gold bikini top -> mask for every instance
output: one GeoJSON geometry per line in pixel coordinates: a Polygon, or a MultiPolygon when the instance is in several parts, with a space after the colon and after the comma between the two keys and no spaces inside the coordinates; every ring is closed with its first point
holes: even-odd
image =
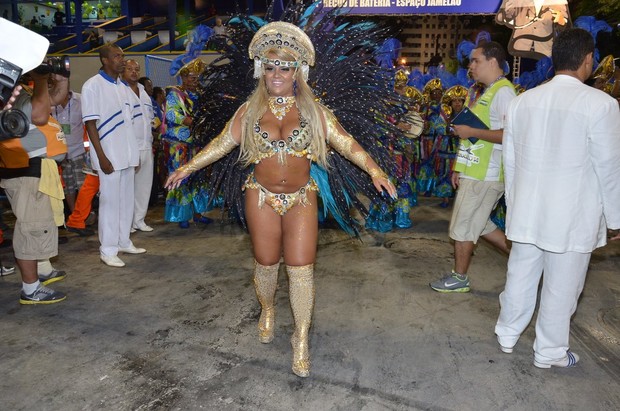
{"type": "MultiPolygon", "coordinates": [[[[316,155],[311,152],[311,134],[306,121],[300,116],[300,127],[294,131],[286,140],[271,141],[267,132],[262,132],[259,122],[255,125],[254,139],[259,149],[259,158],[255,159],[255,163],[259,163],[261,159],[271,157],[278,154],[280,163],[284,163],[286,153],[298,157],[306,157],[312,161],[316,161],[316,155]]],[[[335,116],[326,107],[320,106],[325,116],[327,127],[327,143],[348,160],[369,174],[373,178],[387,179],[388,177],[370,158],[368,154],[362,149],[354,146],[355,140],[349,135],[340,131],[335,116]]],[[[179,171],[191,173],[220,159],[233,150],[238,146],[232,135],[232,118],[226,125],[223,131],[185,165],[179,168],[179,171]]],[[[235,114],[234,119],[241,108],[235,114]]]]}
{"type": "Polygon", "coordinates": [[[307,121],[299,114],[299,128],[294,129],[290,135],[286,139],[274,140],[269,139],[269,133],[260,127],[260,119],[255,123],[254,130],[254,139],[259,151],[259,155],[255,162],[258,163],[263,159],[278,155],[280,163],[284,163],[286,154],[296,157],[305,157],[313,159],[310,147],[312,142],[312,136],[307,121]]]}

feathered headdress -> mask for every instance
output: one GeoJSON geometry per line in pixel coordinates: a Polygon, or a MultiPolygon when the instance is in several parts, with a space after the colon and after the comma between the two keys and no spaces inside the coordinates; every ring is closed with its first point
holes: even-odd
{"type": "Polygon", "coordinates": [[[204,48],[208,40],[213,34],[213,29],[205,25],[199,25],[191,32],[190,39],[186,47],[186,53],[175,58],[172,63],[170,69],[170,75],[174,76],[183,75],[189,72],[193,72],[200,75],[206,66],[198,57],[204,48]]]}
{"type": "MultiPolygon", "coordinates": [[[[589,32],[593,37],[596,45],[598,33],[602,31],[605,32],[612,32],[612,27],[608,23],[603,20],[598,20],[592,16],[579,16],[574,22],[574,27],[580,28],[585,30],[589,32]]],[[[595,48],[594,55],[594,61],[596,67],[599,64],[600,56],[598,48],[595,48]]]]}
{"type": "Polygon", "coordinates": [[[425,102],[428,103],[431,101],[431,93],[436,90],[439,90],[443,95],[444,89],[444,87],[440,78],[434,78],[427,82],[422,91],[425,102]]]}
{"type": "Polygon", "coordinates": [[[468,93],[468,88],[461,85],[456,85],[449,88],[444,94],[441,100],[442,110],[449,116],[451,116],[452,112],[451,102],[455,99],[459,99],[464,102],[466,100],[468,93]]]}
{"type": "Polygon", "coordinates": [[[601,78],[607,82],[611,80],[613,76],[616,69],[615,63],[613,55],[608,55],[603,58],[597,67],[594,71],[591,76],[593,78],[601,78]]]}
{"type": "Polygon", "coordinates": [[[396,71],[394,79],[394,87],[397,88],[401,88],[407,85],[407,83],[409,79],[409,72],[406,70],[401,68],[396,71]]]}

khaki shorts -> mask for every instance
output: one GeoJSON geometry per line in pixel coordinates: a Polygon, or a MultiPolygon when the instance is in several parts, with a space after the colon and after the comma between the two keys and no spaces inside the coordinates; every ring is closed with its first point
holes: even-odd
{"type": "Polygon", "coordinates": [[[450,238],[456,241],[472,241],[476,243],[480,236],[484,236],[498,228],[490,219],[491,213],[497,204],[504,192],[504,182],[489,182],[460,178],[449,229],[450,238]]]}
{"type": "Polygon", "coordinates": [[[4,189],[16,219],[13,236],[13,247],[16,258],[24,260],[35,260],[51,258],[58,254],[58,229],[55,224],[49,196],[38,191],[40,178],[31,177],[18,177],[20,178],[5,179],[0,182],[0,186],[4,189]]]}

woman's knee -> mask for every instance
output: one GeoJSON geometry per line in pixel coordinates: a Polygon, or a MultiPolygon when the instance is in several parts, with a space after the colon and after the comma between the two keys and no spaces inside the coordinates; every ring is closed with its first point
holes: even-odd
{"type": "Polygon", "coordinates": [[[311,265],[312,265],[316,262],[314,260],[310,261],[311,260],[291,260],[287,261],[285,258],[284,263],[286,266],[295,267],[301,267],[311,265]]]}
{"type": "Polygon", "coordinates": [[[304,266],[314,264],[316,260],[316,252],[292,253],[287,253],[285,249],[283,260],[286,266],[304,266]]]}
{"type": "Polygon", "coordinates": [[[257,263],[264,266],[271,266],[279,263],[280,261],[280,257],[269,256],[265,255],[255,255],[254,257],[257,263]]]}

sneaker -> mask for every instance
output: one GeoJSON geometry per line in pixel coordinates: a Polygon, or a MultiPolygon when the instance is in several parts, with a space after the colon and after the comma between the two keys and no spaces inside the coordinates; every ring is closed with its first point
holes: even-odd
{"type": "Polygon", "coordinates": [[[124,267],[125,263],[117,256],[109,256],[101,254],[100,257],[101,261],[107,265],[113,267],[124,267]]]}
{"type": "Polygon", "coordinates": [[[39,275],[39,280],[43,286],[44,285],[50,284],[52,283],[63,280],[66,276],[66,272],[61,270],[57,270],[53,269],[51,273],[47,275],[39,275]]]}
{"type": "Polygon", "coordinates": [[[97,221],[97,214],[93,211],[91,211],[85,221],[85,225],[88,226],[94,225],[97,221]]]}
{"type": "Polygon", "coordinates": [[[512,347],[510,347],[507,345],[502,344],[501,338],[500,338],[498,334],[497,339],[498,344],[499,342],[499,349],[502,350],[503,353],[510,354],[514,351],[514,346],[512,347]]]}
{"type": "Polygon", "coordinates": [[[430,287],[434,290],[439,292],[448,293],[464,293],[470,291],[470,284],[469,279],[467,275],[461,276],[453,271],[440,279],[430,283],[430,287]]]}
{"type": "Polygon", "coordinates": [[[500,344],[500,350],[504,353],[509,354],[513,353],[513,347],[510,347],[504,346],[500,344]]]}
{"type": "Polygon", "coordinates": [[[147,232],[151,232],[154,230],[151,226],[144,224],[143,225],[137,226],[132,227],[133,232],[138,231],[147,232]]]}
{"type": "Polygon", "coordinates": [[[547,362],[542,362],[535,359],[534,361],[534,365],[539,368],[548,369],[552,367],[552,366],[556,367],[565,368],[574,367],[578,362],[580,358],[577,354],[573,353],[570,350],[566,352],[567,356],[559,360],[555,360],[547,362]]]}
{"type": "Polygon", "coordinates": [[[130,230],[130,234],[132,234],[136,232],[137,230],[137,229],[132,227],[130,230]]]}
{"type": "Polygon", "coordinates": [[[22,290],[20,297],[20,304],[28,305],[41,304],[51,304],[60,302],[66,299],[66,295],[65,294],[51,289],[42,285],[33,293],[27,296],[22,290]]]}
{"type": "Polygon", "coordinates": [[[131,247],[125,248],[119,248],[119,252],[121,252],[131,254],[139,254],[146,253],[146,249],[142,248],[135,247],[133,244],[131,247]]]}
{"type": "Polygon", "coordinates": [[[15,267],[13,266],[8,266],[0,265],[0,277],[8,275],[15,273],[15,267]]]}
{"type": "Polygon", "coordinates": [[[66,227],[67,231],[69,231],[78,234],[78,236],[82,237],[91,236],[95,234],[94,230],[93,230],[89,228],[78,228],[67,226],[66,227]]]}

